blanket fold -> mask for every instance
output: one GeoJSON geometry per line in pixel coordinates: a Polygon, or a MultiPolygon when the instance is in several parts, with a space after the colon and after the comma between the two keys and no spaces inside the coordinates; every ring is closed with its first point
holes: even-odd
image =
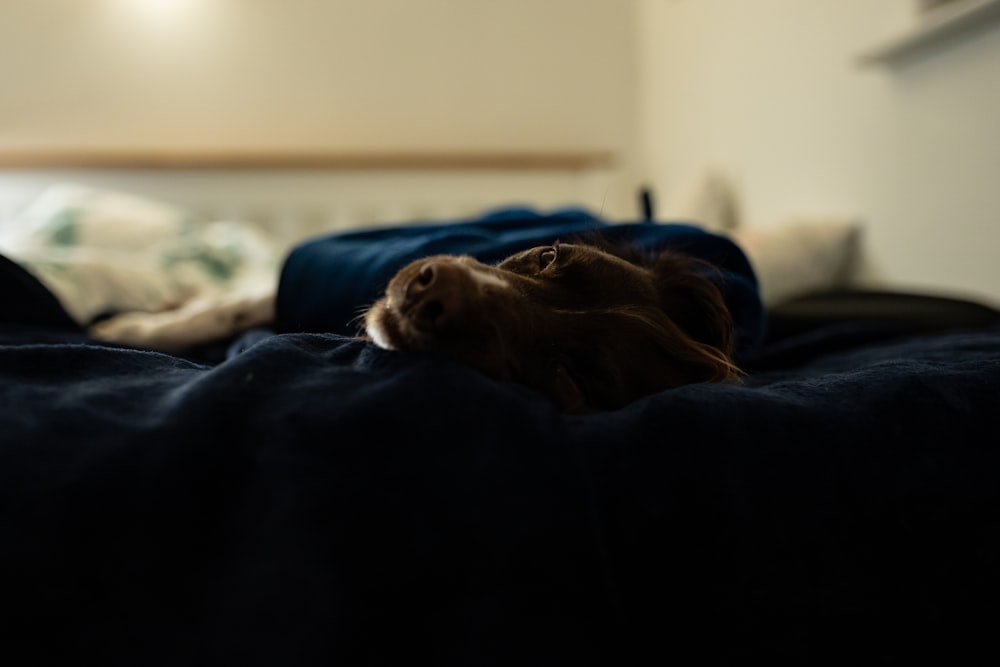
{"type": "Polygon", "coordinates": [[[746,256],[733,241],[691,225],[646,222],[612,224],[579,209],[566,209],[544,214],[531,209],[507,208],[488,213],[476,219],[454,223],[427,223],[327,235],[298,245],[284,262],[279,281],[276,308],[276,327],[283,332],[331,332],[346,335],[357,334],[361,312],[378,298],[394,274],[410,261],[434,254],[465,254],[485,263],[496,263],[516,252],[560,240],[569,242],[575,236],[597,235],[612,243],[628,243],[649,251],[673,249],[706,261],[719,268],[718,282],[737,325],[737,350],[745,351],[763,341],[767,322],[757,289],[756,277],[746,256]]]}

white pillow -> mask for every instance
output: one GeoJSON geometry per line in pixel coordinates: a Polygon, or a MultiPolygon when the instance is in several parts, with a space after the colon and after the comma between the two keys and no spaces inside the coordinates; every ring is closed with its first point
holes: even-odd
{"type": "Polygon", "coordinates": [[[858,282],[862,265],[862,227],[857,220],[838,218],[810,217],[787,222],[776,227],[750,228],[733,232],[731,236],[743,249],[750,259],[759,280],[762,300],[768,307],[811,292],[852,286],[858,282]]]}

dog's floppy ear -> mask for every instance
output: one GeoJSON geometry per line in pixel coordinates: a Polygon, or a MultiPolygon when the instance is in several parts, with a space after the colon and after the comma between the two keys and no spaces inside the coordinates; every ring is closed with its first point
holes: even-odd
{"type": "Polygon", "coordinates": [[[710,277],[712,273],[718,273],[715,267],[690,257],[667,251],[657,256],[652,266],[663,309],[686,334],[696,341],[713,346],[726,354],[731,354],[733,346],[733,321],[720,290],[710,277]]]}
{"type": "Polygon", "coordinates": [[[611,243],[596,234],[581,241],[599,248],[622,259],[651,270],[660,296],[661,309],[694,341],[714,347],[728,357],[732,354],[734,345],[734,323],[721,292],[711,277],[719,275],[718,268],[709,263],[672,250],[664,250],[652,255],[640,248],[631,244],[611,243]]]}
{"type": "Polygon", "coordinates": [[[736,378],[741,374],[731,360],[734,347],[734,326],[733,319],[719,288],[711,278],[712,274],[719,272],[714,266],[688,256],[666,251],[657,256],[651,265],[663,310],[691,341],[706,380],[723,380],[736,378]]]}

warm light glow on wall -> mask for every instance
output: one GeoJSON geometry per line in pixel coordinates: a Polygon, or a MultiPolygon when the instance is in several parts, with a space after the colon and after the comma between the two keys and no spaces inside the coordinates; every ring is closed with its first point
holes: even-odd
{"type": "MultiPolygon", "coordinates": [[[[191,18],[206,4],[206,0],[113,0],[113,4],[123,12],[127,12],[136,18],[145,18],[152,21],[173,21],[191,18]]],[[[212,0],[207,0],[210,4],[212,0]]]]}
{"type": "Polygon", "coordinates": [[[226,11],[232,7],[228,0],[102,0],[99,19],[110,49],[114,49],[123,57],[134,60],[127,66],[133,69],[146,68],[151,76],[172,76],[171,69],[188,66],[194,61],[211,59],[209,52],[217,40],[212,38],[226,27],[226,11]]]}

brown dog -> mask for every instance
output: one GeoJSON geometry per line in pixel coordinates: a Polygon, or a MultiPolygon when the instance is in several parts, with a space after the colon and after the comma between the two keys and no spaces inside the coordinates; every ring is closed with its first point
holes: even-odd
{"type": "Polygon", "coordinates": [[[733,323],[719,290],[705,274],[713,267],[675,253],[664,253],[647,261],[587,244],[559,244],[537,247],[514,255],[492,267],[465,256],[433,256],[415,261],[400,270],[390,282],[385,295],[366,312],[364,322],[367,333],[379,347],[418,352],[461,362],[499,379],[515,381],[542,391],[564,411],[577,413],[619,408],[642,396],[688,383],[732,380],[741,374],[732,361],[733,323]]]}

